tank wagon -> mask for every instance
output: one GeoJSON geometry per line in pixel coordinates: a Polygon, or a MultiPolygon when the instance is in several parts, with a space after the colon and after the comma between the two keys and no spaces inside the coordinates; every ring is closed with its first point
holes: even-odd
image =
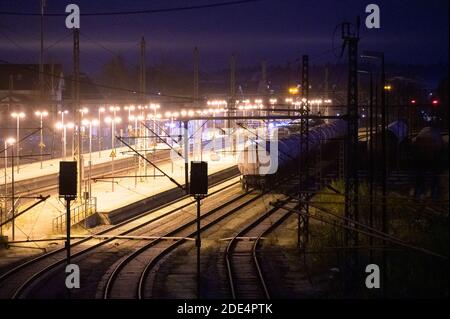
{"type": "Polygon", "coordinates": [[[412,143],[412,150],[415,164],[417,169],[427,170],[431,169],[432,170],[437,169],[438,163],[439,163],[443,153],[444,143],[441,135],[438,129],[431,127],[425,127],[413,138],[412,143]]]}
{"type": "MultiPolygon", "coordinates": [[[[297,171],[298,165],[298,161],[305,160],[306,156],[311,156],[318,150],[320,145],[325,145],[334,139],[339,139],[345,136],[347,132],[347,123],[343,120],[337,120],[327,123],[318,125],[310,129],[309,134],[309,147],[308,154],[301,154],[301,138],[299,133],[293,133],[288,136],[284,136],[279,138],[275,147],[272,142],[268,141],[263,142],[259,141],[253,142],[246,146],[240,153],[238,161],[238,166],[239,170],[242,175],[241,181],[243,188],[248,189],[249,187],[264,188],[278,178],[297,171]]],[[[333,153],[328,150],[324,153],[330,155],[333,153]]]]}
{"type": "MultiPolygon", "coordinates": [[[[398,120],[389,124],[386,129],[386,147],[387,163],[388,167],[394,167],[398,162],[400,154],[400,150],[405,146],[408,140],[408,123],[404,120],[398,120]]],[[[374,136],[374,141],[373,145],[375,161],[381,164],[382,158],[382,135],[380,131],[379,133],[374,136]]],[[[370,146],[368,142],[367,145],[368,151],[370,146]]]]}

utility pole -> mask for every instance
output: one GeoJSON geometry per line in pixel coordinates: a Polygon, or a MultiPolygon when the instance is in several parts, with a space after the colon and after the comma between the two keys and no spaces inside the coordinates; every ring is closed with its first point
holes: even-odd
{"type": "MultiPolygon", "coordinates": [[[[358,140],[358,54],[359,32],[359,18],[357,18],[355,32],[351,32],[351,23],[342,23],[342,38],[344,42],[343,47],[348,46],[348,74],[347,117],[348,115],[347,123],[348,131],[345,146],[345,208],[344,215],[346,219],[345,225],[352,228],[358,228],[354,222],[358,222],[358,140]]],[[[345,277],[345,286],[354,287],[354,281],[353,277],[357,271],[358,258],[354,250],[352,251],[346,260],[347,264],[344,275],[345,277]]],[[[344,243],[345,247],[356,247],[358,244],[358,232],[347,229],[344,234],[344,243]]]]}
{"type": "MultiPolygon", "coordinates": [[[[374,100],[373,73],[371,69],[369,73],[370,77],[370,86],[369,115],[370,119],[369,126],[370,131],[369,134],[369,158],[370,156],[369,163],[369,195],[370,201],[369,210],[370,208],[369,215],[369,226],[373,229],[374,213],[373,215],[374,191],[374,155],[373,148],[374,150],[373,139],[373,116],[374,100]]],[[[373,245],[373,239],[371,236],[369,240],[371,248],[373,245]]],[[[372,260],[373,251],[370,250],[370,256],[372,260]]]]}
{"type": "MultiPolygon", "coordinates": [[[[230,58],[230,98],[228,103],[228,107],[234,108],[235,107],[236,95],[236,58],[234,53],[233,53],[230,58]]],[[[228,128],[230,131],[230,135],[232,130],[231,120],[229,119],[228,118],[227,123],[228,128]]],[[[230,117],[230,111],[228,111],[226,116],[230,117]]],[[[234,114],[236,114],[236,111],[233,111],[234,114]]],[[[233,126],[234,124],[236,122],[233,122],[233,126]]]]}
{"type": "Polygon", "coordinates": [[[76,160],[78,164],[78,194],[79,198],[83,198],[82,188],[83,182],[83,169],[81,149],[82,140],[81,135],[81,123],[80,100],[80,92],[79,79],[80,71],[79,34],[79,29],[75,28],[73,30],[73,100],[74,102],[73,113],[75,117],[76,127],[78,127],[76,147],[76,160]]]}
{"type": "MultiPolygon", "coordinates": [[[[345,204],[345,216],[350,220],[358,221],[358,183],[357,168],[358,164],[357,159],[358,135],[358,54],[359,30],[354,33],[350,32],[350,23],[344,23],[342,26],[342,37],[344,41],[344,46],[348,44],[348,62],[349,64],[348,79],[347,113],[348,119],[348,133],[346,149],[346,174],[345,193],[346,197],[345,204]]],[[[347,245],[358,245],[358,234],[352,231],[346,231],[345,241],[347,245]]],[[[359,29],[359,21],[356,28],[359,29]]]]}
{"type": "Polygon", "coordinates": [[[199,93],[199,51],[197,47],[195,47],[194,50],[194,89],[193,95],[194,101],[194,105],[197,106],[198,106],[199,93]]]}
{"type": "Polygon", "coordinates": [[[230,60],[230,96],[233,101],[236,97],[236,61],[235,54],[232,54],[230,60]]]}
{"type": "MultiPolygon", "coordinates": [[[[11,74],[9,76],[9,89],[8,96],[9,94],[8,101],[8,114],[11,114],[12,108],[12,96],[14,88],[14,76],[15,75],[11,74]]],[[[8,117],[7,123],[11,123],[11,121],[8,117]]],[[[10,133],[11,132],[7,132],[9,136],[10,133]]],[[[7,126],[9,126],[8,124],[7,126]]]]}
{"type": "Polygon", "coordinates": [[[143,37],[141,38],[140,47],[140,93],[142,101],[145,101],[146,91],[146,68],[145,61],[146,49],[146,45],[145,38],[143,37]]]}
{"type": "MultiPolygon", "coordinates": [[[[301,250],[305,250],[309,239],[309,195],[307,191],[309,175],[308,173],[309,169],[308,164],[307,157],[305,157],[299,161],[299,185],[300,189],[299,196],[299,200],[298,229],[297,245],[301,250]]],[[[308,120],[309,110],[309,55],[303,55],[302,60],[302,101],[300,113],[303,117],[300,124],[300,154],[308,154],[309,148],[309,118],[308,120]]]]}
{"type": "Polygon", "coordinates": [[[186,194],[189,194],[189,161],[188,161],[190,148],[189,141],[188,125],[189,121],[183,121],[183,131],[184,149],[185,169],[185,182],[186,194]]]}
{"type": "MultiPolygon", "coordinates": [[[[329,70],[328,66],[329,65],[325,66],[325,70],[324,87],[324,97],[327,101],[329,98],[329,70]]],[[[329,104],[325,103],[325,116],[328,116],[329,112],[328,111],[328,105],[329,104]]]]}
{"type": "MultiPolygon", "coordinates": [[[[194,75],[194,89],[193,95],[194,101],[194,107],[197,108],[199,107],[199,51],[197,47],[195,47],[193,53],[194,75]]],[[[199,157],[201,161],[203,148],[202,141],[203,129],[201,120],[196,120],[198,121],[194,121],[194,132],[197,132],[198,128],[201,131],[197,133],[197,136],[193,135],[193,150],[194,154],[196,153],[195,148],[196,143],[195,142],[198,138],[197,147],[197,152],[199,152],[199,157]]]]}
{"type": "MultiPolygon", "coordinates": [[[[146,95],[146,66],[145,62],[146,48],[146,44],[144,36],[141,38],[140,49],[140,80],[139,78],[140,88],[139,86],[141,102],[144,104],[147,102],[145,101],[146,95]]],[[[140,157],[137,157],[139,170],[143,166],[144,171],[146,177],[147,173],[147,162],[140,157]]],[[[145,139],[143,143],[140,143],[143,144],[144,154],[147,158],[148,140],[149,139],[145,139]]],[[[141,130],[139,127],[139,136],[141,132],[141,130]]],[[[139,141],[136,139],[136,143],[139,141]]],[[[153,120],[156,121],[156,118],[153,120]]],[[[136,128],[135,131],[136,134],[136,128]]]]}
{"type": "Polygon", "coordinates": [[[44,79],[44,61],[43,63],[44,57],[43,59],[44,53],[44,8],[46,4],[46,0],[41,0],[41,5],[40,10],[41,8],[40,23],[40,51],[39,72],[39,83],[40,93],[41,103],[43,103],[44,93],[45,88],[44,79]]]}
{"type": "Polygon", "coordinates": [[[387,231],[386,200],[387,187],[386,182],[387,171],[386,163],[387,159],[386,140],[386,127],[387,123],[386,116],[387,118],[386,95],[386,88],[385,90],[386,82],[385,70],[384,53],[381,57],[382,70],[381,73],[381,113],[381,123],[382,145],[382,198],[382,231],[385,232],[387,231]]]}
{"type": "MultiPolygon", "coordinates": [[[[387,115],[386,90],[385,88],[386,84],[385,63],[384,52],[381,56],[381,68],[382,66],[381,75],[381,119],[382,151],[382,163],[381,168],[382,172],[381,176],[382,180],[382,232],[387,235],[388,231],[387,206],[387,198],[386,200],[387,192],[387,154],[386,131],[386,127],[387,123],[386,119],[387,115]]],[[[387,289],[386,285],[387,281],[387,253],[385,249],[383,249],[382,254],[382,279],[384,283],[383,290],[383,295],[386,296],[387,289]]],[[[382,244],[384,247],[387,243],[383,240],[382,244]]]]}
{"type": "Polygon", "coordinates": [[[266,60],[263,60],[261,63],[261,81],[263,85],[263,92],[264,98],[266,98],[267,92],[267,64],[266,60]]]}
{"type": "MultiPolygon", "coordinates": [[[[15,157],[14,150],[14,145],[12,145],[11,148],[11,202],[12,222],[12,241],[16,240],[15,239],[15,190],[14,171],[14,155],[15,157]]],[[[5,185],[6,183],[6,178],[5,180],[5,185]]],[[[6,171],[6,166],[5,169],[6,171]]]]}

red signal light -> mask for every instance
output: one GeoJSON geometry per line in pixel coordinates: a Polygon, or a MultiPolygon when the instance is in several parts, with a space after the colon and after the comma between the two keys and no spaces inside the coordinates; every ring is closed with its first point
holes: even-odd
{"type": "Polygon", "coordinates": [[[417,101],[413,99],[412,101],[411,99],[411,104],[416,104],[417,101]]]}
{"type": "Polygon", "coordinates": [[[439,101],[437,100],[433,100],[432,103],[434,105],[438,105],[439,103],[439,101]]]}

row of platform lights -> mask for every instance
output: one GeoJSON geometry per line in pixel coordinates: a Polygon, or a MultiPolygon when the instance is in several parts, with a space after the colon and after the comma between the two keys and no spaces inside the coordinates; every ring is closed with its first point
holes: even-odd
{"type": "MultiPolygon", "coordinates": [[[[159,104],[151,104],[143,106],[137,106],[132,105],[123,107],[123,109],[128,112],[128,120],[135,123],[136,128],[136,121],[149,120],[153,120],[157,121],[163,119],[167,119],[171,120],[170,126],[173,127],[173,120],[180,118],[192,117],[196,115],[200,115],[215,114],[221,112],[226,112],[223,106],[227,106],[225,101],[214,100],[208,101],[208,105],[216,107],[215,109],[210,108],[207,110],[183,110],[179,112],[165,112],[164,116],[156,111],[161,108],[159,104]],[[131,114],[137,110],[139,115],[131,114]],[[145,115],[146,110],[151,110],[151,112],[145,115]],[[222,106],[219,110],[218,106],[222,106]]],[[[110,106],[109,108],[101,107],[98,108],[98,119],[87,119],[83,117],[90,112],[88,108],[84,108],[80,109],[82,120],[81,132],[84,133],[85,129],[89,128],[90,146],[92,135],[92,127],[96,127],[101,128],[102,118],[102,114],[109,110],[112,114],[103,119],[104,123],[111,125],[112,137],[112,142],[114,145],[114,139],[115,125],[121,123],[123,119],[116,114],[122,110],[121,106],[110,106]]],[[[62,158],[67,159],[67,153],[66,146],[67,142],[67,129],[73,129],[78,130],[78,127],[72,122],[66,122],[69,110],[57,111],[61,118],[55,125],[56,128],[62,130],[62,158]]],[[[20,173],[20,163],[19,159],[20,153],[20,121],[26,117],[25,112],[14,112],[10,115],[17,120],[16,129],[16,139],[6,138],[4,142],[14,140],[14,144],[17,140],[17,173],[20,173]]],[[[50,114],[44,110],[42,111],[36,111],[34,114],[40,118],[40,141],[39,145],[41,152],[45,146],[43,139],[43,124],[44,118],[50,114]]],[[[101,156],[100,149],[101,151],[100,138],[99,140],[99,156],[101,156]]],[[[154,123],[154,131],[157,131],[156,123],[154,123]]],[[[41,169],[42,167],[42,159],[41,161],[41,169]]]]}
{"type": "MultiPolygon", "coordinates": [[[[214,116],[218,113],[222,113],[226,112],[227,102],[223,100],[212,100],[207,102],[208,109],[202,110],[182,110],[179,112],[165,112],[164,118],[171,120],[170,127],[174,126],[173,121],[179,118],[194,117],[195,115],[204,116],[211,114],[214,116]]],[[[152,103],[148,105],[126,106],[122,110],[128,111],[128,117],[129,121],[153,120],[157,121],[162,119],[163,115],[157,112],[161,105],[152,103]],[[141,114],[138,115],[131,114],[136,110],[141,114]],[[145,116],[146,110],[153,110],[145,116]]],[[[67,157],[66,145],[67,137],[67,129],[78,129],[76,125],[72,122],[65,123],[65,117],[70,113],[66,110],[57,112],[61,117],[61,121],[57,122],[55,127],[62,130],[62,142],[63,158],[67,157]]],[[[82,120],[82,134],[86,128],[89,128],[89,135],[91,136],[92,127],[97,127],[100,129],[102,121],[101,122],[102,114],[108,110],[104,107],[98,107],[98,119],[84,119],[83,116],[89,113],[89,109],[85,108],[80,109],[82,120]]],[[[243,111],[244,117],[247,111],[261,109],[264,107],[262,99],[255,99],[253,104],[249,99],[246,100],[237,100],[238,110],[243,111]]],[[[115,132],[115,125],[122,122],[122,118],[116,115],[122,108],[118,106],[110,106],[109,111],[113,114],[104,118],[104,122],[111,125],[112,134],[115,132]]],[[[17,129],[16,137],[18,154],[17,167],[17,172],[20,173],[20,163],[19,159],[20,153],[20,120],[26,117],[24,112],[14,112],[10,115],[17,120],[16,130],[17,129]]],[[[48,117],[48,112],[44,110],[42,111],[36,111],[34,114],[40,118],[40,141],[39,146],[42,152],[45,147],[43,139],[43,118],[48,117]]],[[[287,98],[286,102],[298,106],[300,102],[295,101],[291,98],[287,98]]],[[[268,100],[274,110],[277,99],[272,98],[268,100]]],[[[319,107],[323,100],[310,100],[311,105],[316,103],[319,107]]],[[[325,100],[324,103],[331,103],[331,100],[325,100]]],[[[99,151],[101,150],[100,139],[99,141],[99,151]]],[[[42,157],[41,159],[41,169],[42,167],[42,157]]],[[[156,131],[156,122],[154,128],[156,131]]]]}
{"type": "MultiPolygon", "coordinates": [[[[209,107],[216,107],[205,110],[198,110],[195,112],[192,110],[183,110],[179,112],[167,112],[164,114],[166,119],[170,119],[172,127],[174,120],[180,117],[192,117],[196,114],[201,115],[224,113],[227,106],[227,102],[223,100],[206,101],[209,107]]],[[[135,105],[125,106],[123,110],[128,111],[128,119],[132,121],[148,119],[151,120],[159,120],[164,116],[156,111],[160,108],[160,104],[153,104],[135,107],[135,105]],[[153,114],[147,114],[147,118],[143,116],[144,112],[149,109],[153,110],[153,114]],[[140,115],[135,116],[130,113],[138,109],[140,115]]],[[[262,99],[255,99],[253,104],[249,99],[241,101],[237,99],[236,104],[239,110],[243,111],[245,116],[246,111],[260,109],[264,108],[262,99]]],[[[74,122],[64,123],[64,116],[68,114],[67,110],[58,112],[61,116],[61,122],[56,123],[56,128],[63,129],[63,135],[62,140],[65,145],[65,130],[75,128],[74,122]]],[[[108,124],[112,124],[112,132],[115,124],[121,123],[122,119],[116,113],[122,109],[117,106],[110,106],[109,111],[113,113],[113,117],[107,117],[103,120],[108,124]]],[[[101,106],[98,110],[98,120],[83,120],[82,131],[87,126],[100,126],[101,120],[101,114],[107,110],[101,106]]],[[[315,99],[308,102],[312,106],[317,105],[317,112],[322,104],[331,104],[333,100],[327,99],[315,99]]],[[[304,103],[305,99],[286,98],[284,102],[292,104],[296,109],[304,103]]],[[[17,119],[17,141],[19,141],[20,119],[26,117],[23,112],[18,113],[14,112],[11,116],[17,119]]],[[[43,117],[47,116],[49,112],[43,111],[37,111],[36,115],[40,117],[41,121],[41,134],[40,149],[44,148],[42,137],[42,125],[43,117]]],[[[291,95],[297,95],[300,90],[296,87],[288,89],[291,95]]],[[[269,102],[274,110],[277,99],[271,98],[269,102]]],[[[82,117],[90,111],[86,107],[80,110],[82,117]]],[[[384,89],[391,92],[392,86],[386,85],[384,89]]],[[[438,100],[433,100],[431,104],[438,105],[438,100]]],[[[20,163],[18,163],[18,171],[19,171],[20,163]]],[[[416,100],[412,100],[413,105],[416,100]]],[[[66,158],[66,152],[63,152],[66,158]]]]}
{"type": "MultiPolygon", "coordinates": [[[[155,120],[168,119],[171,121],[169,125],[173,128],[175,119],[198,116],[221,113],[226,112],[227,102],[223,100],[212,100],[207,102],[208,109],[202,110],[182,110],[179,112],[171,112],[169,111],[162,114],[156,111],[161,108],[159,104],[153,104],[136,106],[132,105],[124,107],[123,110],[128,111],[128,117],[129,121],[155,120]],[[141,114],[138,115],[131,114],[136,110],[141,114]],[[147,110],[151,110],[151,113],[144,115],[147,110]]],[[[262,99],[255,99],[253,104],[249,99],[236,101],[237,109],[243,112],[244,117],[247,111],[262,110],[264,106],[262,99]]],[[[58,112],[61,116],[61,121],[55,124],[57,129],[62,129],[63,157],[66,158],[66,152],[65,148],[66,142],[66,130],[69,129],[77,128],[73,122],[65,123],[64,119],[69,112],[67,110],[58,112]]],[[[104,122],[111,125],[112,132],[115,132],[115,125],[122,122],[122,118],[116,115],[122,108],[118,106],[110,106],[109,109],[113,116],[104,117],[104,122]]],[[[100,130],[102,113],[106,112],[106,107],[98,107],[98,119],[82,119],[82,133],[88,126],[90,130],[97,125],[100,130]]],[[[18,154],[17,167],[18,174],[20,170],[20,147],[19,143],[20,139],[20,120],[26,117],[24,112],[14,112],[10,115],[17,120],[17,130],[16,137],[18,154]]],[[[42,134],[43,122],[43,118],[48,117],[48,112],[44,110],[42,111],[36,111],[34,114],[40,118],[40,122],[41,136],[39,145],[41,150],[45,147],[42,134]]],[[[308,101],[312,108],[315,106],[318,113],[322,104],[331,105],[332,99],[314,99],[308,101]]],[[[285,102],[292,105],[297,109],[305,102],[305,99],[301,99],[289,97],[285,99],[285,102]]],[[[269,101],[273,111],[278,100],[272,97],[269,101]]],[[[295,96],[299,92],[297,87],[288,89],[290,94],[295,96]]],[[[80,110],[82,117],[90,111],[86,107],[80,110]]],[[[392,91],[392,85],[387,85],[383,88],[387,91],[392,91]]],[[[438,105],[439,101],[433,98],[432,105],[438,105]]],[[[409,102],[416,105],[417,101],[413,99],[409,102]]],[[[99,150],[102,148],[99,143],[99,150]]],[[[156,131],[156,122],[154,128],[156,131]]],[[[42,159],[41,161],[41,169],[42,167],[42,159]]]]}

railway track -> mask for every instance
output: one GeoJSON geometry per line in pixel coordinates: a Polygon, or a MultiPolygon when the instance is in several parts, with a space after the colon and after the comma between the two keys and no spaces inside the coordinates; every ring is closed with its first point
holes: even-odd
{"type": "MultiPolygon", "coordinates": [[[[196,220],[194,216],[189,220],[175,229],[168,230],[160,237],[144,245],[120,261],[109,276],[105,285],[103,294],[103,298],[107,299],[112,298],[136,298],[141,299],[145,298],[145,292],[147,285],[147,278],[157,262],[167,255],[189,238],[193,238],[196,234],[196,220]],[[169,241],[164,239],[169,237],[176,238],[175,241],[169,241]]],[[[242,194],[239,186],[237,189],[239,195],[216,207],[214,203],[212,203],[213,208],[209,210],[201,215],[201,226],[200,231],[202,232],[261,198],[265,194],[255,194],[250,191],[242,194]]]]}
{"type": "MultiPolygon", "coordinates": [[[[261,242],[262,238],[282,223],[290,214],[290,212],[278,207],[269,210],[258,218],[246,226],[235,235],[229,242],[225,250],[224,255],[230,292],[233,299],[270,299],[270,294],[261,269],[257,254],[257,250],[261,242]]],[[[284,200],[280,203],[289,208],[294,208],[295,204],[284,200]]]]}
{"type": "MultiPolygon", "coordinates": [[[[114,240],[143,228],[144,227],[177,213],[181,210],[196,203],[187,196],[185,196],[177,200],[158,207],[140,215],[96,233],[75,242],[71,245],[73,259],[84,255],[114,240]],[[164,209],[168,210],[159,214],[155,213],[164,209]]],[[[25,291],[42,277],[59,266],[64,264],[66,260],[66,251],[63,247],[51,252],[41,255],[11,269],[0,276],[0,298],[18,298],[26,296],[25,291]]],[[[208,196],[212,196],[239,183],[238,181],[234,181],[214,191],[208,196]]],[[[211,187],[217,186],[231,180],[237,176],[233,176],[211,187]]]]}

